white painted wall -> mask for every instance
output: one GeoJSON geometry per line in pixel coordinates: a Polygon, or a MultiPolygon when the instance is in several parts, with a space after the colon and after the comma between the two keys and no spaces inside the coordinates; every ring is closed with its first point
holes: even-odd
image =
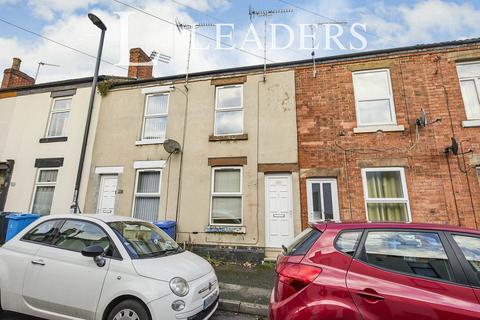
{"type": "MultiPolygon", "coordinates": [[[[68,213],[73,198],[73,194],[79,159],[87,115],[90,92],[90,87],[78,88],[72,99],[71,111],[67,126],[68,142],[40,143],[39,139],[45,137],[53,99],[50,96],[50,92],[22,95],[15,98],[16,103],[10,117],[8,133],[1,156],[3,160],[8,159],[16,160],[6,204],[5,211],[29,212],[31,205],[37,170],[34,165],[37,158],[49,158],[64,157],[64,166],[59,168],[59,172],[51,210],[52,214],[61,214],[68,213]]],[[[95,103],[90,132],[90,137],[84,167],[84,177],[87,178],[91,160],[91,154],[101,98],[98,94],[95,99],[95,103]]],[[[80,206],[82,210],[86,187],[82,181],[80,193],[80,206]]],[[[0,100],[0,107],[7,101],[0,100]]],[[[2,145],[0,141],[0,149],[2,145]]]]}

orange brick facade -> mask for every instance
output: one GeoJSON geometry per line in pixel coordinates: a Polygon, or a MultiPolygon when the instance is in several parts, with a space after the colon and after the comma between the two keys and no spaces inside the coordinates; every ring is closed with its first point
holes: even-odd
{"type": "Polygon", "coordinates": [[[341,221],[366,221],[366,214],[361,169],[368,167],[404,167],[413,222],[443,223],[478,228],[480,223],[480,187],[476,168],[480,163],[480,127],[462,128],[462,121],[467,120],[456,68],[457,62],[469,60],[480,60],[480,44],[472,44],[393,53],[387,53],[346,60],[336,60],[326,61],[317,66],[317,77],[313,77],[311,67],[300,67],[296,69],[297,123],[301,180],[300,188],[303,226],[308,223],[307,202],[307,178],[333,177],[337,178],[341,221]],[[406,128],[401,132],[352,133],[357,125],[352,71],[385,68],[390,70],[397,124],[406,128]],[[430,124],[419,130],[419,142],[415,148],[408,150],[416,141],[416,120],[421,113],[422,107],[427,113],[430,124]],[[445,148],[451,145],[451,137],[455,137],[460,145],[460,152],[474,151],[463,155],[444,154],[445,148]]]}

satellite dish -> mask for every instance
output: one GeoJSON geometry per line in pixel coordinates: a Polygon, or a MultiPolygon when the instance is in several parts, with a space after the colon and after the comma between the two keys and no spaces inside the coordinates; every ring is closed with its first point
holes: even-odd
{"type": "Polygon", "coordinates": [[[452,137],[451,139],[452,145],[446,148],[445,151],[447,153],[451,152],[455,155],[458,155],[459,147],[458,143],[455,138],[452,137]]]}
{"type": "Polygon", "coordinates": [[[172,139],[168,139],[164,141],[163,146],[166,152],[170,154],[178,153],[181,152],[181,145],[176,141],[172,139]]]}

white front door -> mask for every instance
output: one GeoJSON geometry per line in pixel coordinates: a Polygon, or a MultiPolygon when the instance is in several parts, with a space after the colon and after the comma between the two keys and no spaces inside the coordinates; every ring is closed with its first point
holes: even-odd
{"type": "Polygon", "coordinates": [[[116,195],[118,180],[118,175],[102,175],[101,180],[98,201],[97,213],[104,214],[109,214],[114,215],[116,195]]]}
{"type": "Polygon", "coordinates": [[[332,220],[340,222],[338,195],[337,180],[333,178],[324,178],[318,179],[307,179],[307,189],[308,215],[309,223],[315,222],[332,220]]]}
{"type": "Polygon", "coordinates": [[[292,208],[292,198],[291,175],[266,175],[265,182],[265,192],[266,196],[265,205],[266,227],[266,247],[279,248],[283,245],[287,245],[294,239],[294,230],[292,208]]]}

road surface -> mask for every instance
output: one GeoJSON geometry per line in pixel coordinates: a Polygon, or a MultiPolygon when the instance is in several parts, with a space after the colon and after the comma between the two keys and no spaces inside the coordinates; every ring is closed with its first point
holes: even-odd
{"type": "MultiPolygon", "coordinates": [[[[217,311],[214,316],[209,319],[214,320],[256,320],[263,319],[255,316],[231,313],[229,312],[217,311]]],[[[0,320],[41,320],[41,319],[10,313],[5,313],[1,315],[0,316],[0,320]]]]}

